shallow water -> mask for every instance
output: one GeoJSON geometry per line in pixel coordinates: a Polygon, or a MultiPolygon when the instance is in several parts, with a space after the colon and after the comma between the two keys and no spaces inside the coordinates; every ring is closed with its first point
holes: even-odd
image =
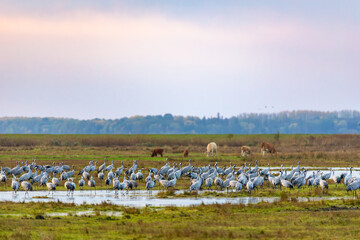
{"type": "MultiPolygon", "coordinates": [[[[255,204],[261,202],[272,202],[279,201],[279,197],[248,197],[226,198],[211,198],[201,197],[201,191],[200,193],[200,197],[194,198],[171,198],[157,198],[156,195],[158,191],[153,191],[152,195],[149,195],[147,191],[141,190],[133,191],[126,195],[121,194],[115,195],[115,191],[100,190],[96,191],[96,196],[93,191],[83,190],[85,191],[75,191],[73,197],[68,197],[66,191],[59,191],[55,192],[54,196],[48,195],[48,191],[37,191],[29,192],[29,197],[25,197],[25,192],[18,192],[16,196],[13,196],[13,192],[8,191],[4,192],[0,192],[0,201],[25,202],[54,202],[73,203],[78,205],[85,204],[100,204],[104,202],[122,206],[137,207],[154,206],[158,207],[173,206],[181,206],[183,207],[204,204],[224,204],[228,203],[233,204],[255,204]],[[50,196],[47,198],[36,198],[39,197],[45,197],[50,196]]],[[[313,197],[309,198],[298,198],[298,201],[309,201],[329,200],[340,199],[342,198],[330,197],[313,197]]],[[[177,191],[176,194],[182,193],[184,191],[177,191]]]]}

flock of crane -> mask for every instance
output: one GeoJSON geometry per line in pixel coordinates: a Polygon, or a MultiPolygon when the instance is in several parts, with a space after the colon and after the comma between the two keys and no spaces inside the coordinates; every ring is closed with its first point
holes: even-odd
{"type": "MultiPolygon", "coordinates": [[[[320,187],[323,191],[328,188],[328,180],[332,180],[335,184],[344,183],[347,191],[353,191],[356,197],[356,191],[360,186],[360,178],[352,177],[352,168],[337,176],[331,168],[327,174],[319,170],[309,175],[307,169],[301,168],[299,161],[297,167],[289,169],[284,169],[282,165],[279,174],[275,176],[271,173],[270,164],[264,169],[260,169],[257,162],[255,167],[245,164],[239,168],[231,163],[229,167],[219,168],[216,162],[213,166],[209,165],[202,167],[196,167],[191,164],[191,159],[189,159],[189,164],[183,167],[181,163],[171,165],[167,159],[165,165],[159,169],[154,168],[150,168],[148,176],[144,179],[142,172],[137,167],[137,161],[133,160],[133,165],[129,168],[125,170],[122,162],[120,167],[115,170],[113,160],[110,166],[106,164],[106,157],[105,162],[97,168],[97,162],[90,161],[88,165],[81,169],[78,174],[82,178],[78,181],[78,185],[82,190],[87,181],[88,186],[95,189],[96,195],[96,183],[92,174],[94,172],[101,183],[105,180],[105,184],[114,189],[116,194],[121,190],[126,193],[131,189],[136,189],[141,181],[145,182],[145,187],[150,192],[157,184],[165,189],[174,188],[178,180],[182,177],[186,177],[190,179],[189,191],[197,191],[201,189],[216,187],[221,190],[230,188],[240,192],[243,189],[249,193],[263,186],[266,180],[274,188],[279,188],[283,187],[289,189],[306,187],[320,187]],[[119,178],[123,173],[123,180],[121,183],[119,178]]],[[[34,184],[45,187],[53,194],[60,182],[65,181],[64,185],[67,190],[67,196],[73,195],[76,185],[73,180],[75,172],[75,167],[66,165],[62,163],[58,166],[53,165],[38,165],[35,158],[31,164],[26,163],[20,167],[20,162],[13,168],[5,167],[1,167],[0,176],[0,182],[4,182],[6,188],[7,176],[12,176],[12,182],[11,186],[14,195],[21,187],[25,192],[25,197],[28,196],[28,191],[32,191],[34,184]]]]}

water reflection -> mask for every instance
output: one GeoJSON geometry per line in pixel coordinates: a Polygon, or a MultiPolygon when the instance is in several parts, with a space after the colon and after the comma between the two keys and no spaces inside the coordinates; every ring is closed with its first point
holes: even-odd
{"type": "MultiPolygon", "coordinates": [[[[116,195],[114,191],[102,190],[98,190],[95,195],[90,195],[90,191],[75,191],[74,196],[70,197],[66,195],[66,191],[61,191],[55,192],[53,197],[47,195],[49,192],[41,191],[37,191],[29,192],[29,197],[24,198],[24,192],[19,192],[14,197],[11,191],[4,192],[0,192],[0,201],[25,202],[55,202],[59,201],[65,203],[73,203],[78,205],[85,204],[100,204],[105,202],[117,205],[135,207],[155,206],[159,207],[172,206],[188,206],[204,204],[223,204],[227,203],[234,204],[255,204],[261,202],[270,202],[279,201],[279,197],[247,197],[225,198],[206,198],[201,196],[196,198],[175,198],[157,198],[156,195],[158,191],[153,189],[153,195],[149,196],[148,192],[143,190],[139,190],[126,195],[120,193],[116,195]]],[[[309,198],[298,198],[297,201],[309,201],[330,200],[339,199],[343,198],[329,197],[313,197],[309,198]]],[[[176,191],[177,194],[183,193],[183,191],[176,191]]]]}

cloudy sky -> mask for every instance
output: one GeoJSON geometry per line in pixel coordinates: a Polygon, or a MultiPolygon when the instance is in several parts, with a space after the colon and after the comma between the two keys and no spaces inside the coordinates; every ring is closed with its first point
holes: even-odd
{"type": "Polygon", "coordinates": [[[118,118],[126,116],[171,113],[176,115],[215,116],[218,112],[226,117],[246,112],[277,112],[285,110],[340,110],[345,109],[360,110],[360,1],[354,1],[144,1],[25,1],[0,1],[0,116],[39,116],[68,117],[84,119],[99,118],[118,118]]]}

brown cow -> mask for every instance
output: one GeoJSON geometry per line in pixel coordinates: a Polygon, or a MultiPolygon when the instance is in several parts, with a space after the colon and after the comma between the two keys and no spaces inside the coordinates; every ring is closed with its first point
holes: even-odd
{"type": "Polygon", "coordinates": [[[183,153],[184,157],[188,157],[189,153],[189,152],[186,148],[184,151],[184,155],[183,153]]]}
{"type": "Polygon", "coordinates": [[[261,145],[260,145],[263,156],[264,156],[265,152],[272,154],[277,152],[276,151],[274,147],[275,146],[269,143],[263,142],[262,141],[261,145]]]}
{"type": "Polygon", "coordinates": [[[247,155],[251,154],[251,148],[248,146],[242,146],[241,149],[241,156],[245,156],[245,153],[247,155]]]}
{"type": "Polygon", "coordinates": [[[160,156],[163,157],[163,153],[164,149],[158,148],[157,148],[153,150],[151,157],[155,157],[156,155],[156,158],[158,154],[162,155],[160,156]]]}

